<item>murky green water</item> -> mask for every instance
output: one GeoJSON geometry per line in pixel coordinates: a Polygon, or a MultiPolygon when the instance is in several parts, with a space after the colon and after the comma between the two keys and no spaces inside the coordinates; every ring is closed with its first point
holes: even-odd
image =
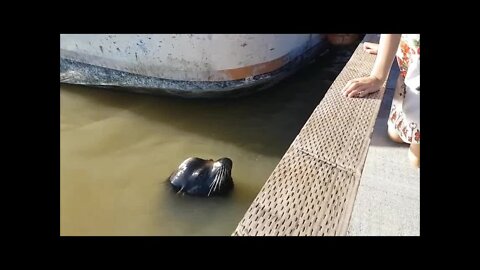
{"type": "Polygon", "coordinates": [[[285,152],[348,59],[350,52],[342,50],[305,68],[290,78],[263,92],[237,99],[215,100],[190,100],[175,98],[137,95],[62,84],[61,91],[61,235],[230,235],[285,152]],[[173,194],[165,180],[182,161],[191,156],[216,159],[229,156],[233,161],[232,176],[236,185],[233,193],[228,198],[195,198],[173,194]]]}

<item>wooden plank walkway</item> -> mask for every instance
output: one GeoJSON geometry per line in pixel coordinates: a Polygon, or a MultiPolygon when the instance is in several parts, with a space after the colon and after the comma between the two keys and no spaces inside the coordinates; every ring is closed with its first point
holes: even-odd
{"type": "MultiPolygon", "coordinates": [[[[384,92],[384,87],[379,91],[365,98],[357,99],[344,97],[341,92],[348,80],[363,76],[368,76],[373,66],[375,56],[364,52],[361,43],[293,142],[257,196],[234,232],[233,236],[321,236],[346,235],[347,229],[372,133],[384,92]]],[[[367,35],[364,40],[372,41],[372,36],[367,35]]]]}

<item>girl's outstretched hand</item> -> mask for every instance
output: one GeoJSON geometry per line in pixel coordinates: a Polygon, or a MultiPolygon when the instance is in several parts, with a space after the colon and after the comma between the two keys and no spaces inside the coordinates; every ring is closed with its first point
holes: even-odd
{"type": "Polygon", "coordinates": [[[369,76],[365,77],[353,79],[347,82],[346,86],[342,89],[343,94],[348,97],[364,97],[369,94],[378,91],[384,82],[373,76],[369,76]]]}

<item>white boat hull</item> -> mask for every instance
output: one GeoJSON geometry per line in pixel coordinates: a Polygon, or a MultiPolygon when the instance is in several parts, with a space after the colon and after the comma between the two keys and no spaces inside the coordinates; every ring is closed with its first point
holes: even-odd
{"type": "Polygon", "coordinates": [[[323,35],[317,34],[123,34],[119,35],[109,34],[62,34],[60,38],[60,82],[67,83],[119,88],[131,91],[155,94],[163,93],[189,97],[208,97],[243,93],[245,88],[264,88],[287,76],[314,57],[318,52],[323,50],[326,43],[323,35]]]}

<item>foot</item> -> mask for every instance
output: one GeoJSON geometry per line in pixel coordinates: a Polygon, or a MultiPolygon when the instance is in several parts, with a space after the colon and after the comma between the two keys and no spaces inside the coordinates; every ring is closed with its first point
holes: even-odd
{"type": "Polygon", "coordinates": [[[420,166],[420,144],[413,144],[413,142],[410,146],[408,154],[409,159],[411,163],[414,167],[419,168],[420,166]]]}

